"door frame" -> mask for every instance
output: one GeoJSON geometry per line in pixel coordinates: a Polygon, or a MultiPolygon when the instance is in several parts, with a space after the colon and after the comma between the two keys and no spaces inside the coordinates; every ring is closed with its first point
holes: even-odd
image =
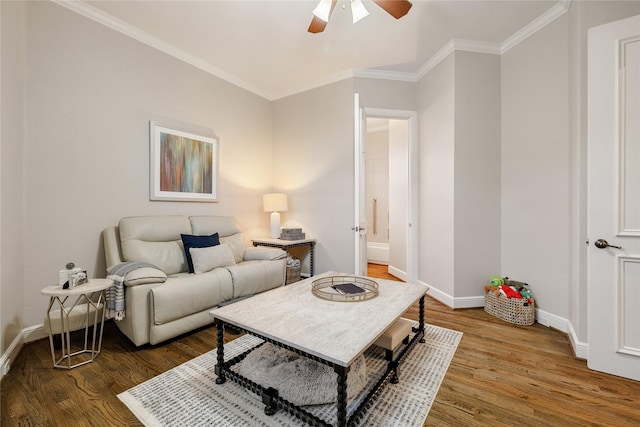
{"type": "MultiPolygon", "coordinates": [[[[419,175],[418,170],[418,111],[374,108],[363,107],[363,121],[370,117],[389,119],[407,120],[408,124],[408,150],[407,169],[409,186],[408,191],[407,222],[408,226],[407,235],[407,281],[414,282],[417,280],[418,252],[418,226],[417,222],[419,201],[418,194],[419,175]]],[[[355,183],[359,186],[361,177],[360,174],[366,174],[366,170],[361,169],[356,171],[355,183]]],[[[359,195],[363,189],[359,188],[355,193],[359,195]]],[[[359,255],[366,257],[366,253],[359,255]]],[[[361,136],[365,138],[364,132],[361,136]]],[[[362,260],[356,260],[357,263],[362,260]]],[[[361,114],[357,114],[358,118],[361,114]]]]}

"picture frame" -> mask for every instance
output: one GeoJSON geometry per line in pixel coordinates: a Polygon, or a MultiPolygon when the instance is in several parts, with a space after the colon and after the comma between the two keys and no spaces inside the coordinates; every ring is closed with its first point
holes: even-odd
{"type": "Polygon", "coordinates": [[[219,141],[217,137],[202,136],[194,133],[170,128],[151,121],[150,126],[150,201],[179,201],[218,202],[219,151],[219,141]]]}

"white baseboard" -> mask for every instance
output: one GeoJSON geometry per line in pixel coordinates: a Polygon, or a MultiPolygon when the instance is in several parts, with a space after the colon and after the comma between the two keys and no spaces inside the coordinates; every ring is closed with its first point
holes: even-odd
{"type": "Polygon", "coordinates": [[[588,360],[588,354],[589,344],[579,341],[576,333],[571,322],[568,322],[569,330],[568,334],[572,348],[576,357],[581,359],[588,360]]]}
{"type": "Polygon", "coordinates": [[[395,267],[389,265],[387,270],[389,274],[390,274],[406,282],[407,280],[407,276],[406,272],[402,271],[395,267]]]}
{"type": "Polygon", "coordinates": [[[23,343],[27,343],[48,337],[48,333],[44,329],[44,324],[39,324],[41,325],[37,325],[23,329],[22,331],[23,343]]]}
{"type": "Polygon", "coordinates": [[[49,336],[44,330],[44,326],[41,324],[23,329],[13,341],[4,353],[0,358],[0,377],[4,377],[9,371],[11,366],[11,362],[17,357],[24,344],[30,342],[49,336]]]}
{"type": "Polygon", "coordinates": [[[462,297],[455,298],[450,295],[445,293],[426,284],[427,283],[419,282],[430,287],[428,294],[430,296],[451,308],[455,309],[468,308],[473,308],[484,307],[484,296],[462,297]]]}
{"type": "Polygon", "coordinates": [[[568,320],[552,314],[538,308],[536,310],[536,318],[537,322],[545,326],[554,328],[563,332],[568,333],[568,320]]]}
{"type": "MultiPolygon", "coordinates": [[[[572,349],[576,357],[585,360],[588,358],[588,343],[581,342],[578,338],[573,326],[569,320],[552,314],[540,309],[536,309],[536,318],[537,322],[544,326],[554,328],[568,335],[572,349]]],[[[466,297],[461,297],[455,298],[431,286],[428,295],[449,307],[453,309],[484,307],[484,296],[466,297]]],[[[419,282],[427,286],[427,283],[419,282]]]]}
{"type": "Polygon", "coordinates": [[[0,369],[1,377],[3,377],[10,371],[11,363],[17,356],[22,347],[23,343],[22,336],[22,332],[14,339],[7,349],[7,350],[0,358],[0,369]]]}
{"type": "Polygon", "coordinates": [[[435,288],[434,288],[423,282],[419,281],[419,283],[429,287],[428,295],[440,302],[451,308],[454,308],[454,304],[453,297],[435,288]]]}
{"type": "Polygon", "coordinates": [[[585,360],[588,358],[588,344],[580,341],[579,340],[571,322],[567,319],[554,315],[543,310],[537,309],[536,311],[537,322],[545,326],[551,327],[567,334],[570,340],[571,346],[576,357],[585,360]]]}

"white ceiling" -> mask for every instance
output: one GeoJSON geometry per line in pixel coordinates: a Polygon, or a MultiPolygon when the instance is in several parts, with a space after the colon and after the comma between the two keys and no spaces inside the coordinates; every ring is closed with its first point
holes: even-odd
{"type": "Polygon", "coordinates": [[[249,1],[240,0],[194,1],[179,0],[165,1],[123,1],[113,0],[70,2],[55,0],[60,4],[173,55],[268,99],[275,99],[368,70],[369,75],[383,74],[411,80],[423,70],[425,65],[451,40],[481,42],[472,44],[498,53],[517,36],[538,26],[561,5],[566,10],[569,1],[519,0],[487,1],[483,0],[447,1],[413,0],[413,7],[405,17],[395,20],[370,0],[362,0],[371,14],[356,24],[351,23],[350,7],[342,9],[340,0],[323,34],[311,34],[306,31],[318,0],[277,1],[273,0],[249,1]]]}

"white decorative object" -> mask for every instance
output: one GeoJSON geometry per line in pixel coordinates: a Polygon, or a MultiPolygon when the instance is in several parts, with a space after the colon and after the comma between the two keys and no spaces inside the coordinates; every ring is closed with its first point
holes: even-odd
{"type": "Polygon", "coordinates": [[[66,286],[69,287],[69,275],[83,271],[83,269],[79,267],[75,267],[75,263],[69,262],[71,263],[67,263],[65,269],[59,270],[59,286],[62,287],[66,286]]]}
{"type": "Polygon", "coordinates": [[[271,238],[277,239],[280,234],[280,216],[279,212],[283,212],[288,210],[288,206],[287,195],[283,193],[271,193],[263,195],[263,208],[265,212],[271,212],[271,216],[270,220],[271,224],[271,238]]]}

